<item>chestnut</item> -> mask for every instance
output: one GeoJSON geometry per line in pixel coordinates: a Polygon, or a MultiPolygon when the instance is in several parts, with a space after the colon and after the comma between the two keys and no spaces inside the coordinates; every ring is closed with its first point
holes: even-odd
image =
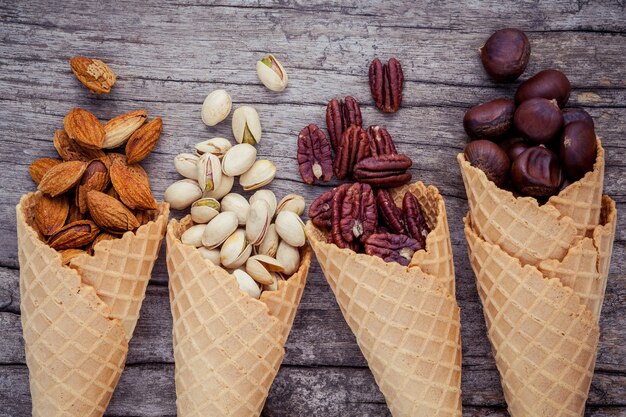
{"type": "Polygon", "coordinates": [[[594,130],[586,122],[580,121],[569,123],[565,128],[561,140],[560,155],[562,166],[569,180],[575,181],[583,177],[588,172],[592,170],[597,156],[597,151],[596,136],[594,130]]]}
{"type": "Polygon", "coordinates": [[[569,98],[571,90],[571,85],[569,80],[562,72],[555,69],[549,69],[540,72],[519,85],[515,95],[515,101],[518,105],[523,102],[532,98],[540,97],[550,100],[555,99],[561,108],[565,106],[569,98]]]}
{"type": "Polygon", "coordinates": [[[508,157],[509,157],[510,161],[514,161],[517,157],[527,149],[530,147],[525,143],[521,142],[517,142],[517,143],[512,144],[506,151],[508,157]]]}
{"type": "Polygon", "coordinates": [[[510,162],[508,157],[501,147],[495,143],[488,140],[477,140],[469,143],[465,146],[464,153],[465,159],[472,165],[480,169],[486,174],[487,178],[495,183],[499,187],[503,186],[507,183],[510,167],[510,162]]]}
{"type": "Polygon", "coordinates": [[[515,109],[515,105],[513,100],[501,98],[490,101],[473,107],[466,112],[463,121],[463,125],[466,132],[471,138],[499,138],[506,134],[512,126],[515,109]]]}
{"type": "Polygon", "coordinates": [[[504,28],[493,33],[479,50],[481,59],[486,72],[497,82],[511,82],[517,79],[525,70],[529,60],[531,49],[529,41],[525,34],[521,30],[513,28],[504,28]]]}
{"type": "Polygon", "coordinates": [[[533,98],[522,102],[517,109],[514,116],[514,124],[518,132],[526,139],[535,144],[545,144],[551,141],[561,131],[563,123],[563,117],[559,108],[555,101],[542,98],[533,98]]]}
{"type": "Polygon", "coordinates": [[[516,158],[511,167],[511,179],[514,186],[521,194],[534,197],[547,197],[553,195],[559,191],[563,179],[563,175],[560,163],[558,157],[555,153],[544,147],[540,146],[535,146],[527,149],[516,158]]]}
{"type": "Polygon", "coordinates": [[[562,110],[563,117],[564,121],[564,127],[571,123],[577,121],[581,121],[586,123],[593,129],[595,129],[595,125],[593,119],[590,114],[581,108],[568,108],[562,110]]]}

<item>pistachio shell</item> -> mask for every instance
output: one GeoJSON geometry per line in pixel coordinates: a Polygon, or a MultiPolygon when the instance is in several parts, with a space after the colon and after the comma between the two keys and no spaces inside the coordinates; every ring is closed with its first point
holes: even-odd
{"type": "Polygon", "coordinates": [[[252,251],[252,247],[248,242],[245,236],[245,231],[242,229],[238,229],[230,235],[223,244],[220,250],[220,263],[226,268],[238,268],[246,262],[252,251]]]}
{"type": "Polygon", "coordinates": [[[270,285],[273,281],[272,272],[281,272],[284,270],[284,266],[274,258],[264,255],[256,255],[248,258],[246,262],[246,271],[257,283],[265,285],[270,285]]]}
{"type": "Polygon", "coordinates": [[[187,208],[195,201],[202,197],[202,191],[196,180],[185,179],[174,182],[167,188],[164,194],[164,200],[169,203],[172,209],[179,210],[187,208]]]}
{"type": "Polygon", "coordinates": [[[274,273],[272,273],[273,282],[271,284],[267,285],[263,285],[263,291],[277,291],[278,289],[278,281],[282,281],[283,279],[280,274],[274,273]]]}
{"type": "Polygon", "coordinates": [[[239,143],[247,143],[253,145],[255,145],[260,142],[262,132],[259,115],[254,107],[248,106],[241,106],[234,111],[232,119],[232,128],[235,139],[239,143]]]}
{"type": "Polygon", "coordinates": [[[219,200],[221,199],[232,190],[234,183],[234,177],[222,175],[221,181],[217,189],[210,191],[204,193],[203,196],[213,198],[219,200]]]}
{"type": "Polygon", "coordinates": [[[271,224],[268,229],[263,239],[258,246],[256,253],[273,257],[276,255],[277,248],[280,241],[279,237],[276,231],[275,224],[271,224]]]}
{"type": "Polygon", "coordinates": [[[259,244],[263,239],[269,227],[271,219],[269,215],[269,205],[263,200],[258,200],[251,204],[246,222],[246,236],[249,242],[253,245],[259,244]]]}
{"type": "Polygon", "coordinates": [[[250,198],[250,204],[259,199],[263,200],[267,202],[269,207],[270,218],[273,218],[276,211],[277,205],[277,200],[275,195],[273,191],[264,189],[265,190],[259,190],[254,193],[250,198]]]}
{"type": "Polygon", "coordinates": [[[274,178],[276,174],[276,167],[270,160],[257,160],[249,170],[240,176],[240,185],[247,191],[260,188],[270,183],[274,178]]]}
{"type": "Polygon", "coordinates": [[[210,198],[201,198],[193,203],[191,207],[191,214],[192,220],[196,223],[201,223],[206,224],[220,213],[220,203],[216,199],[210,198]]]}
{"type": "Polygon", "coordinates": [[[269,89],[273,91],[279,92],[284,90],[288,83],[288,76],[281,64],[271,53],[269,55],[256,63],[257,74],[261,82],[269,89]]]}
{"type": "Polygon", "coordinates": [[[221,137],[216,137],[196,144],[195,147],[196,152],[198,155],[202,155],[206,153],[210,153],[215,155],[221,159],[225,154],[232,146],[232,145],[228,139],[221,137]]]}
{"type": "Polygon", "coordinates": [[[231,212],[222,212],[212,219],[206,226],[202,239],[202,244],[206,247],[210,249],[216,248],[220,245],[233,234],[237,228],[238,224],[237,216],[231,212]]]}
{"type": "Polygon", "coordinates": [[[191,226],[191,227],[184,232],[181,237],[181,242],[184,244],[191,245],[197,247],[202,247],[202,238],[206,225],[202,224],[191,226]]]}
{"type": "Polygon", "coordinates": [[[197,167],[199,156],[188,153],[181,153],[174,158],[174,165],[177,172],[184,177],[196,180],[197,178],[197,167]]]}
{"type": "Polygon", "coordinates": [[[295,247],[300,247],[304,245],[306,241],[306,237],[304,228],[304,224],[300,218],[296,213],[289,211],[281,211],[277,216],[275,222],[277,232],[282,240],[295,247]]]}
{"type": "Polygon", "coordinates": [[[251,168],[254,164],[256,159],[257,151],[255,147],[249,144],[239,144],[234,146],[227,151],[222,160],[222,170],[225,175],[231,176],[235,176],[243,174],[251,168]]]}
{"type": "Polygon", "coordinates": [[[219,187],[222,177],[221,163],[218,157],[210,153],[207,153],[202,155],[199,159],[197,167],[197,180],[203,192],[209,192],[214,190],[219,187]]]}
{"type": "Polygon", "coordinates": [[[214,265],[219,266],[220,264],[220,251],[217,249],[210,249],[203,247],[199,247],[198,250],[203,258],[208,260],[212,262],[214,265]]]}
{"type": "Polygon", "coordinates": [[[295,213],[299,216],[303,215],[306,204],[304,197],[296,194],[289,194],[282,198],[278,205],[277,209],[277,213],[280,213],[282,211],[291,211],[295,213]]]}
{"type": "Polygon", "coordinates": [[[230,112],[232,105],[232,101],[230,96],[224,89],[218,89],[211,92],[205,99],[202,106],[201,116],[204,123],[209,126],[213,126],[224,120],[230,112]]]}
{"type": "Polygon", "coordinates": [[[238,217],[239,225],[245,225],[248,216],[250,205],[246,199],[242,195],[235,193],[230,193],[222,198],[221,203],[222,207],[222,211],[230,211],[235,213],[238,217]]]}
{"type": "Polygon", "coordinates": [[[286,276],[289,276],[295,273],[298,269],[300,265],[300,253],[298,249],[294,247],[283,241],[281,241],[278,247],[276,254],[276,260],[282,264],[284,268],[283,274],[286,276]]]}
{"type": "Polygon", "coordinates": [[[245,271],[238,269],[232,272],[237,282],[241,291],[251,296],[252,298],[259,299],[261,294],[261,291],[258,285],[245,271]]]}

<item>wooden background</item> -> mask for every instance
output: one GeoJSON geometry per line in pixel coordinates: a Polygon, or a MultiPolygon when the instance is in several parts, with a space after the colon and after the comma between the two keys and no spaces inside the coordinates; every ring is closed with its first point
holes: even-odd
{"type": "MultiPolygon", "coordinates": [[[[171,161],[176,154],[190,150],[194,143],[216,136],[231,137],[230,119],[211,129],[199,120],[202,99],[215,88],[227,88],[236,104],[252,104],[259,110],[264,130],[258,154],[273,160],[280,169],[272,187],[281,198],[287,192],[302,193],[310,201],[328,187],[307,187],[300,182],[295,156],[297,131],[310,122],[323,126],[327,100],[351,94],[361,101],[365,123],[386,125],[400,148],[414,159],[413,177],[438,186],[446,200],[457,272],[458,300],[462,310],[464,416],[506,416],[505,405],[467,255],[461,219],[468,207],[455,157],[465,143],[461,120],[467,107],[500,96],[512,96],[515,86],[494,85],[483,72],[476,50],[493,30],[512,25],[526,30],[532,44],[531,62],[523,78],[548,67],[558,67],[569,76],[574,88],[569,104],[585,107],[593,116],[607,152],[605,191],[617,201],[620,214],[614,254],[601,323],[602,333],[596,370],[588,402],[587,417],[626,416],[626,282],[624,256],[626,205],[625,153],[626,109],[626,1],[530,1],[513,4],[500,1],[350,1],[339,4],[324,0],[256,2],[134,1],[0,1],[0,194],[2,198],[0,233],[0,417],[30,416],[30,400],[19,314],[18,270],[14,208],[22,194],[34,189],[26,168],[37,157],[54,156],[53,131],[61,126],[63,116],[74,106],[86,107],[103,120],[140,107],[164,119],[164,132],[158,147],[145,162],[156,195],[160,198],[167,185],[178,178],[171,161]],[[367,83],[367,65],[373,57],[401,59],[406,77],[403,108],[393,116],[382,115],[373,107],[367,83]],[[75,54],[105,59],[119,76],[111,95],[98,97],[87,92],[70,73],[68,59],[75,54]],[[275,52],[289,73],[289,88],[282,95],[268,91],[258,82],[254,64],[265,52],[275,52]]],[[[318,267],[315,262],[286,350],[285,360],[269,396],[263,417],[344,416],[386,417],[390,413],[318,267]]],[[[170,317],[164,251],[156,266],[128,357],[127,367],[109,407],[108,416],[175,416],[175,401],[170,317]]]]}

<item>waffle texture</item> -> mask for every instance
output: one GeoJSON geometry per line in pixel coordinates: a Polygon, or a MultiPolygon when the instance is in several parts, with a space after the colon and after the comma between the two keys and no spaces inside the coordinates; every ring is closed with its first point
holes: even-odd
{"type": "Polygon", "coordinates": [[[167,264],[170,280],[169,286],[173,321],[173,337],[178,417],[255,417],[260,415],[270,388],[284,356],[284,346],[305,286],[311,258],[311,250],[307,247],[303,249],[301,266],[298,271],[286,281],[280,283],[277,291],[263,293],[259,301],[239,290],[237,282],[227,271],[203,258],[196,248],[180,243],[180,236],[193,223],[188,215],[179,222],[172,219],[167,230],[167,264]]]}
{"type": "Polygon", "coordinates": [[[387,263],[377,257],[356,253],[327,242],[325,233],[309,222],[307,226],[307,234],[317,258],[347,322],[354,334],[361,349],[394,417],[426,417],[461,416],[461,354],[459,309],[454,296],[454,270],[443,200],[435,187],[425,187],[421,182],[393,191],[397,202],[407,189],[413,191],[422,204],[428,224],[434,229],[427,241],[427,249],[417,252],[408,268],[395,263],[387,263]],[[424,269],[441,272],[437,277],[428,273],[424,269]]]}
{"type": "MultiPolygon", "coordinates": [[[[31,193],[24,196],[16,208],[17,220],[18,250],[20,269],[21,316],[30,381],[33,417],[98,417],[103,415],[123,369],[130,339],[123,322],[124,317],[114,315],[110,306],[99,294],[99,289],[85,282],[80,268],[62,267],[61,256],[39,239],[37,232],[30,226],[33,222],[33,210],[39,194],[31,193]]],[[[161,240],[167,219],[168,205],[162,205],[157,219],[138,229],[136,236],[129,232],[119,241],[141,241],[147,239],[161,240]],[[160,229],[160,239],[153,235],[160,229]]],[[[108,254],[110,260],[101,265],[126,264],[126,259],[151,258],[147,278],[158,253],[158,244],[154,253],[139,254],[137,249],[149,246],[133,242],[128,246],[132,252],[108,254]]],[[[103,257],[103,243],[98,244],[93,258],[103,257]]],[[[143,299],[142,293],[138,300],[137,313],[143,299]]],[[[112,280],[120,277],[109,275],[112,280]]]]}

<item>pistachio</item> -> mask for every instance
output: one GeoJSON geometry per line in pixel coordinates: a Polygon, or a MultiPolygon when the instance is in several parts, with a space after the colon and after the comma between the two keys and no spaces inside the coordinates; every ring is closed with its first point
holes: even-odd
{"type": "Polygon", "coordinates": [[[257,283],[245,271],[238,269],[233,271],[233,275],[238,283],[240,290],[249,295],[253,298],[260,299],[261,291],[257,283]]]}
{"type": "Polygon", "coordinates": [[[185,179],[174,182],[167,188],[164,194],[164,200],[169,203],[172,209],[181,210],[187,208],[195,201],[202,197],[202,192],[196,180],[185,179]]]}
{"type": "Polygon", "coordinates": [[[306,241],[306,237],[304,229],[304,224],[300,218],[296,213],[289,211],[282,211],[277,215],[275,223],[277,232],[282,240],[295,247],[300,247],[304,245],[306,241]]]}
{"type": "Polygon", "coordinates": [[[277,213],[284,211],[291,211],[295,213],[300,217],[303,213],[306,205],[305,200],[302,196],[295,194],[289,194],[282,198],[278,205],[277,209],[277,213]]]}
{"type": "Polygon", "coordinates": [[[174,165],[177,172],[184,177],[196,180],[197,178],[197,168],[199,157],[195,155],[188,153],[181,153],[174,158],[174,165]]]}
{"type": "Polygon", "coordinates": [[[251,204],[246,222],[246,236],[252,245],[258,245],[263,239],[269,227],[271,219],[269,211],[270,210],[268,204],[263,200],[258,200],[251,204]]]}
{"type": "Polygon", "coordinates": [[[272,91],[280,92],[286,88],[288,81],[288,76],[281,64],[272,54],[270,54],[256,63],[257,74],[260,80],[266,87],[272,91]]]}
{"type": "Polygon", "coordinates": [[[239,225],[245,225],[248,216],[250,205],[246,199],[239,194],[235,193],[230,193],[222,198],[221,203],[222,207],[222,211],[228,211],[233,212],[237,215],[238,219],[239,225]]]}
{"type": "Polygon", "coordinates": [[[277,200],[275,194],[270,190],[257,190],[250,198],[250,204],[260,199],[267,202],[270,210],[269,211],[270,218],[273,218],[276,211],[277,204],[277,200]]]}
{"type": "Polygon", "coordinates": [[[203,103],[201,114],[203,122],[209,126],[214,126],[225,119],[231,111],[232,103],[230,95],[224,89],[217,89],[208,94],[203,103]]]}
{"type": "Polygon", "coordinates": [[[202,155],[199,159],[197,167],[197,179],[203,193],[212,191],[219,187],[222,177],[221,163],[218,157],[210,153],[207,153],[202,155]]]}
{"type": "Polygon", "coordinates": [[[232,146],[232,145],[228,139],[221,137],[216,137],[196,144],[195,147],[196,152],[198,155],[202,155],[206,153],[210,153],[215,155],[221,159],[225,154],[232,146]]]}
{"type": "Polygon", "coordinates": [[[270,183],[274,178],[276,174],[276,167],[270,160],[257,160],[254,164],[247,172],[240,176],[240,184],[246,191],[258,189],[270,183]]]}
{"type": "Polygon", "coordinates": [[[231,191],[233,187],[234,181],[234,177],[230,176],[222,175],[221,181],[217,188],[213,191],[205,192],[203,196],[213,198],[219,200],[231,191]]]}
{"type": "Polygon", "coordinates": [[[265,236],[258,246],[256,252],[259,254],[275,257],[277,249],[280,240],[276,230],[275,224],[271,224],[268,228],[265,236]]]}
{"type": "Polygon", "coordinates": [[[230,176],[235,176],[243,174],[251,168],[255,162],[257,153],[257,151],[255,147],[249,144],[238,144],[229,149],[224,156],[222,160],[222,169],[224,174],[230,176]]]}
{"type": "Polygon", "coordinates": [[[222,212],[215,217],[207,224],[202,238],[202,242],[204,246],[210,249],[218,247],[234,233],[237,228],[238,224],[237,216],[231,212],[222,212]]]}
{"type": "Polygon", "coordinates": [[[252,247],[248,242],[245,236],[245,231],[242,229],[238,229],[229,236],[223,244],[220,251],[220,260],[222,265],[226,268],[232,269],[237,268],[244,264],[247,260],[251,253],[252,247]]]}
{"type": "Polygon", "coordinates": [[[198,250],[202,257],[212,262],[214,265],[219,266],[220,264],[220,251],[217,249],[210,249],[203,247],[199,247],[198,250]]]}
{"type": "Polygon", "coordinates": [[[284,241],[281,241],[278,247],[276,254],[276,260],[282,264],[284,268],[283,274],[286,276],[289,276],[295,273],[298,269],[300,265],[300,253],[298,249],[290,245],[284,241]]]}
{"type": "Polygon", "coordinates": [[[206,224],[220,213],[220,203],[216,199],[210,198],[201,198],[193,203],[191,207],[191,214],[192,220],[196,223],[206,224]]]}
{"type": "Polygon", "coordinates": [[[277,291],[278,289],[278,282],[284,280],[281,275],[276,273],[272,273],[273,282],[271,284],[267,285],[263,285],[263,291],[277,291]]]}
{"type": "Polygon", "coordinates": [[[273,277],[272,272],[282,272],[284,269],[283,265],[274,258],[264,255],[255,255],[248,258],[246,262],[246,271],[257,283],[264,285],[268,285],[272,284],[274,280],[273,277]]]}
{"type": "Polygon", "coordinates": [[[191,245],[195,247],[202,247],[202,238],[206,224],[199,224],[191,227],[184,232],[181,237],[181,242],[184,244],[191,245]]]}
{"type": "Polygon", "coordinates": [[[262,133],[259,115],[253,107],[249,106],[241,106],[234,111],[232,119],[232,128],[235,139],[239,143],[245,143],[255,145],[260,142],[262,133]]]}

